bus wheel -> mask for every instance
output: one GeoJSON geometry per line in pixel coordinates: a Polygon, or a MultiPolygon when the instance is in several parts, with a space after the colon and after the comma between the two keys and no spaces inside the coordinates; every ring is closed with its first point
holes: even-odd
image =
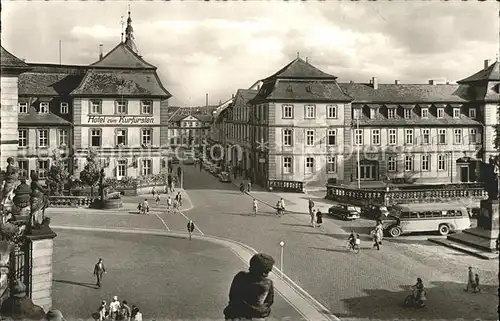
{"type": "Polygon", "coordinates": [[[441,224],[439,227],[439,233],[443,236],[445,236],[449,234],[450,230],[449,226],[445,224],[441,224]]]}
{"type": "Polygon", "coordinates": [[[399,237],[401,235],[402,231],[400,227],[396,226],[390,228],[389,233],[391,237],[399,237]]]}

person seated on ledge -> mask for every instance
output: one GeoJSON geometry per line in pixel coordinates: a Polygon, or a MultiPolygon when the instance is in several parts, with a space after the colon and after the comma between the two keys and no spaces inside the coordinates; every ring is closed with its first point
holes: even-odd
{"type": "Polygon", "coordinates": [[[11,292],[11,296],[6,300],[3,303],[0,309],[0,315],[3,317],[7,317],[7,320],[44,320],[46,315],[42,307],[34,304],[31,299],[26,296],[26,286],[17,280],[11,292]]]}

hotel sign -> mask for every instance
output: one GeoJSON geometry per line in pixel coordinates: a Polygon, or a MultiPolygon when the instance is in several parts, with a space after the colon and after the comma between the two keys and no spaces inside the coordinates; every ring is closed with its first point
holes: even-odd
{"type": "Polygon", "coordinates": [[[154,120],[155,120],[153,116],[92,116],[88,115],[88,123],[95,124],[154,124],[154,120]]]}

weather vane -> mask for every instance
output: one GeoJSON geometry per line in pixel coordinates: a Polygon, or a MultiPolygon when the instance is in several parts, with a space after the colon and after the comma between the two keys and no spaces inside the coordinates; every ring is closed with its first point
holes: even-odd
{"type": "Polygon", "coordinates": [[[124,30],[124,17],[122,14],[120,22],[121,24],[121,42],[123,42],[124,30]]]}

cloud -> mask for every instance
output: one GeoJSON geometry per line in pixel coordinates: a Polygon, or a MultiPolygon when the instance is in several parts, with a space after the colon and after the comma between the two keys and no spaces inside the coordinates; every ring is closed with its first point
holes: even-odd
{"type": "MultiPolygon", "coordinates": [[[[352,80],[365,82],[373,76],[378,76],[381,82],[393,82],[396,78],[404,82],[420,83],[436,78],[455,80],[463,78],[479,70],[484,59],[493,58],[498,51],[498,3],[405,2],[207,2],[131,2],[132,20],[137,45],[143,58],[155,65],[166,88],[174,95],[170,104],[205,104],[205,93],[210,93],[210,103],[224,101],[239,88],[246,88],[256,81],[272,74],[294,59],[298,52],[315,66],[338,77],[343,83],[352,80]]],[[[97,60],[99,42],[107,53],[120,42],[121,16],[126,16],[128,3],[117,1],[96,2],[3,2],[2,23],[2,45],[18,56],[32,62],[58,63],[58,40],[63,44],[63,64],[90,64],[97,60]]]]}

